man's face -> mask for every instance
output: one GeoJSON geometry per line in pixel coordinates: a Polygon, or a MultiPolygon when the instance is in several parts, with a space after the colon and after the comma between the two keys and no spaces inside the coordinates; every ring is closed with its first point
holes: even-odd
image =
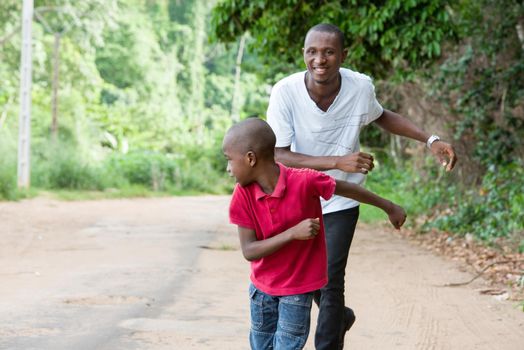
{"type": "Polygon", "coordinates": [[[340,67],[347,55],[347,50],[343,49],[339,39],[336,34],[326,32],[312,31],[307,35],[303,49],[304,61],[311,77],[316,83],[323,84],[329,84],[337,81],[340,67]]]}

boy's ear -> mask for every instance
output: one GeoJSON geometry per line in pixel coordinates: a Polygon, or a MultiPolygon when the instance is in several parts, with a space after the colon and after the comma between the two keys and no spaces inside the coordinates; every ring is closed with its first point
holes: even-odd
{"type": "Polygon", "coordinates": [[[256,155],[253,151],[249,151],[246,153],[246,157],[248,161],[250,166],[252,167],[256,164],[257,158],[256,160],[256,155]]]}

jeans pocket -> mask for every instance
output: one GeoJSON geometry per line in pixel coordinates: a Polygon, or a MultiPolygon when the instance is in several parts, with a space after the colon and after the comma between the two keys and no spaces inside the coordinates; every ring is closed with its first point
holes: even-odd
{"type": "Polygon", "coordinates": [[[262,328],[263,322],[263,294],[261,293],[251,284],[249,290],[250,303],[251,323],[253,329],[258,330],[262,328]]]}
{"type": "Polygon", "coordinates": [[[309,331],[310,323],[310,315],[313,297],[312,293],[304,294],[281,297],[280,302],[280,307],[279,324],[281,329],[290,335],[302,337],[302,336],[306,336],[309,331]]]}

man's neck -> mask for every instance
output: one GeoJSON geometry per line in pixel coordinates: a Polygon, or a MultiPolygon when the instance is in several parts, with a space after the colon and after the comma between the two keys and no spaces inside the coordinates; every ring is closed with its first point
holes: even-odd
{"type": "Polygon", "coordinates": [[[341,79],[340,72],[332,81],[328,81],[324,83],[315,82],[310,76],[309,72],[306,72],[305,79],[305,83],[308,93],[311,98],[317,105],[321,109],[325,111],[328,109],[335,99],[339,92],[341,87],[341,79]]]}

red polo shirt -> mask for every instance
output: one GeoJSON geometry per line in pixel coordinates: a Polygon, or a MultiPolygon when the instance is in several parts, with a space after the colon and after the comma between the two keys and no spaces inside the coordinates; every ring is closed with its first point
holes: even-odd
{"type": "Polygon", "coordinates": [[[281,233],[308,218],[320,218],[320,232],[313,240],[294,240],[271,255],[251,262],[251,280],[256,287],[265,293],[276,296],[302,294],[316,290],[324,286],[327,282],[327,262],[325,238],[320,198],[329,199],[335,192],[335,179],[321,172],[309,169],[288,168],[279,163],[280,175],[274,192],[268,196],[256,182],[244,187],[237,184],[233,193],[230,208],[230,222],[239,226],[255,230],[257,239],[261,240],[266,239],[281,233]]]}

